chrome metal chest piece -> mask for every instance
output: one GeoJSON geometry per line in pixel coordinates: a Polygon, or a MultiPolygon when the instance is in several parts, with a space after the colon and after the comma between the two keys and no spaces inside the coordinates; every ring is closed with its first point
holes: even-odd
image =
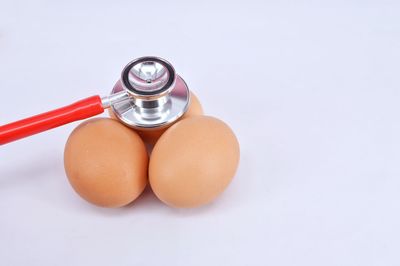
{"type": "Polygon", "coordinates": [[[122,72],[120,80],[116,84],[113,89],[110,96],[103,98],[103,105],[106,109],[109,105],[112,111],[119,120],[126,125],[135,128],[144,129],[161,128],[169,125],[181,117],[186,111],[188,107],[190,99],[190,93],[187,85],[181,77],[176,74],[172,65],[165,60],[157,57],[141,57],[129,63],[122,72]]]}

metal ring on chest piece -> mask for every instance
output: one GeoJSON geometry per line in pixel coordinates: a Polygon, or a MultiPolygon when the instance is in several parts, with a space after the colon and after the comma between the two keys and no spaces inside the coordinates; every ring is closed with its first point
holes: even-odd
{"type": "Polygon", "coordinates": [[[129,97],[122,101],[112,104],[111,108],[116,117],[127,126],[143,130],[157,128],[165,127],[173,123],[185,113],[188,107],[190,99],[190,95],[188,87],[182,78],[176,74],[174,69],[170,63],[158,57],[142,57],[131,62],[125,67],[122,73],[121,78],[114,87],[111,93],[114,94],[125,91],[129,97]]]}

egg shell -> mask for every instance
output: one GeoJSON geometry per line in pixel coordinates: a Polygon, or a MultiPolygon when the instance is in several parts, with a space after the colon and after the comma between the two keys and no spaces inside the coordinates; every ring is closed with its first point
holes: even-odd
{"type": "Polygon", "coordinates": [[[202,106],[197,96],[191,91],[190,92],[190,103],[188,109],[181,119],[182,119],[197,115],[201,115],[204,113],[203,110],[202,106]]]}
{"type": "MultiPolygon", "coordinates": [[[[140,136],[146,144],[148,144],[152,146],[156,143],[160,136],[166,131],[168,127],[164,127],[166,128],[157,129],[143,130],[137,129],[135,130],[140,136]]],[[[193,116],[197,115],[201,115],[203,114],[203,110],[200,102],[197,96],[192,92],[190,92],[191,96],[190,100],[190,104],[187,111],[186,112],[180,119],[184,119],[193,116]]],[[[111,118],[116,119],[117,119],[112,111],[113,110],[109,110],[109,114],[111,118]]]]}
{"type": "Polygon", "coordinates": [[[70,135],[65,147],[64,156],[64,163],[65,169],[69,182],[77,193],[86,200],[96,205],[104,207],[120,207],[128,204],[138,197],[144,189],[147,183],[148,155],[144,144],[138,134],[113,119],[105,118],[95,118],[84,122],[77,127],[70,135]]]}
{"type": "Polygon", "coordinates": [[[218,119],[207,116],[194,116],[182,120],[176,123],[167,130],[160,138],[154,147],[153,151],[150,158],[149,169],[149,179],[152,190],[160,200],[171,206],[183,208],[197,207],[208,203],[214,200],[228,185],[234,176],[238,166],[240,154],[240,150],[238,141],[232,130],[225,123],[218,119]]]}

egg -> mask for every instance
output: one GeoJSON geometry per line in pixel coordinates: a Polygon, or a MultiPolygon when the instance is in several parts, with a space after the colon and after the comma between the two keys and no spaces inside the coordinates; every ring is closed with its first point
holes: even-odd
{"type": "MultiPolygon", "coordinates": [[[[152,146],[156,143],[160,136],[165,132],[167,128],[161,128],[161,129],[139,130],[137,129],[136,131],[141,137],[144,141],[146,143],[152,146]]],[[[201,115],[203,114],[203,110],[199,100],[198,99],[196,95],[192,92],[190,92],[190,103],[188,109],[181,119],[182,119],[197,115],[201,115]]],[[[109,113],[110,117],[114,119],[117,119],[112,111],[110,109],[109,113]]]]}
{"type": "Polygon", "coordinates": [[[173,207],[184,208],[197,207],[209,203],[222,193],[231,181],[234,176],[238,166],[240,154],[240,150],[238,140],[230,127],[220,120],[209,116],[193,116],[177,122],[167,130],[160,138],[154,147],[153,151],[150,158],[149,169],[149,180],[152,190],[161,201],[173,207]]]}
{"type": "Polygon", "coordinates": [[[71,133],[65,146],[64,157],[64,164],[67,177],[74,190],[84,199],[96,205],[104,207],[120,207],[128,204],[137,198],[144,189],[147,183],[148,157],[145,145],[137,133],[126,127],[117,121],[109,118],[98,118],[85,121],[81,124],[71,133]]]}
{"type": "Polygon", "coordinates": [[[182,119],[193,116],[198,115],[202,115],[203,113],[203,109],[201,104],[197,96],[191,91],[190,92],[190,103],[188,108],[186,112],[183,116],[182,119]]]}

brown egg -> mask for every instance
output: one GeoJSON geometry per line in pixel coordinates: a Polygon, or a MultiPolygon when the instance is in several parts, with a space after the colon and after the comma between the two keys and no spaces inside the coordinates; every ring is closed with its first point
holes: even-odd
{"type": "Polygon", "coordinates": [[[197,96],[191,91],[190,94],[190,104],[187,111],[181,119],[197,115],[202,115],[203,113],[203,109],[199,100],[197,96]]]}
{"type": "Polygon", "coordinates": [[[71,134],[65,146],[64,159],[65,170],[70,183],[76,192],[83,198],[96,205],[104,207],[120,207],[128,204],[138,197],[144,189],[147,183],[148,158],[145,146],[138,134],[113,119],[105,118],[98,118],[85,121],[76,128],[71,134]]]}
{"type": "Polygon", "coordinates": [[[193,116],[178,122],[169,128],[160,138],[156,144],[150,157],[149,172],[149,179],[151,187],[158,198],[167,204],[176,207],[195,207],[209,203],[217,197],[227,186],[235,174],[239,161],[240,153],[239,144],[232,130],[222,121],[212,117],[206,116],[193,116]]]}
{"type": "MultiPolygon", "coordinates": [[[[145,143],[151,145],[151,146],[155,144],[161,135],[165,132],[167,128],[161,128],[163,129],[147,130],[136,130],[136,131],[141,137],[145,143]]],[[[196,115],[201,115],[203,114],[203,110],[201,105],[196,95],[192,92],[190,92],[191,96],[191,100],[188,109],[181,119],[182,119],[196,115]]],[[[109,110],[109,114],[111,118],[116,119],[117,119],[114,114],[111,110],[109,110]]]]}

